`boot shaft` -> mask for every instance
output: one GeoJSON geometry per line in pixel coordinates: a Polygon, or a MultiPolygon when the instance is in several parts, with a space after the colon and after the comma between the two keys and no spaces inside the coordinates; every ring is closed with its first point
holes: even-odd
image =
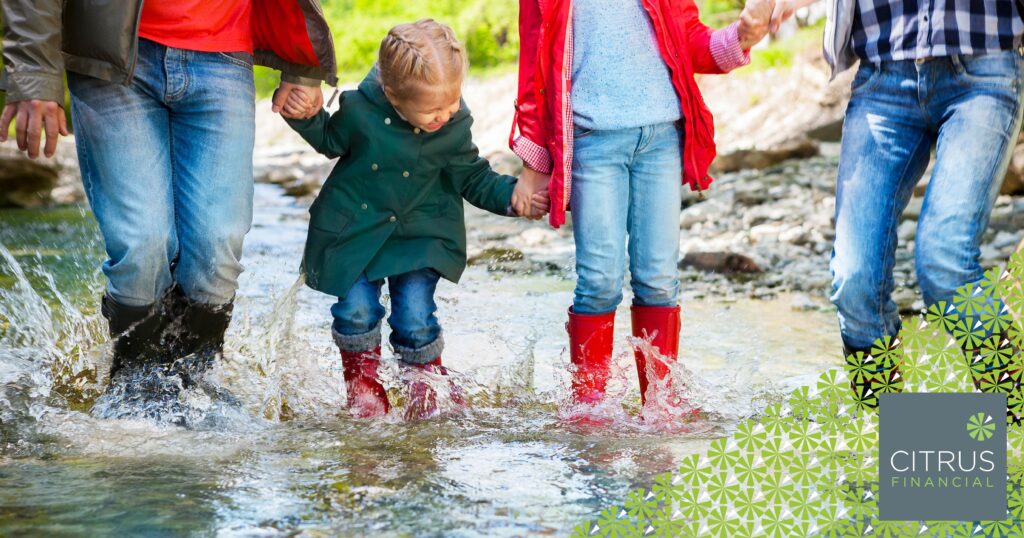
{"type": "Polygon", "coordinates": [[[632,305],[631,310],[632,333],[635,338],[644,340],[650,344],[637,346],[634,353],[638,374],[642,405],[646,403],[648,386],[663,380],[670,374],[669,366],[678,359],[679,337],[681,326],[679,306],[664,307],[632,305]]]}
{"type": "Polygon", "coordinates": [[[578,403],[596,403],[604,397],[610,373],[611,358],[613,353],[614,323],[615,312],[594,315],[576,314],[571,307],[568,312],[569,320],[566,325],[569,336],[570,360],[574,368],[572,380],[573,399],[578,403]]]}

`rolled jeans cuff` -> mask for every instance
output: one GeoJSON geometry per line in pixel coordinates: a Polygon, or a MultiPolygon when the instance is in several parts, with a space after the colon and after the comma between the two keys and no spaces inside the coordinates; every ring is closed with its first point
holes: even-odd
{"type": "Polygon", "coordinates": [[[332,328],[333,339],[341,352],[359,352],[372,351],[381,347],[381,322],[378,321],[374,328],[364,333],[352,335],[346,335],[339,333],[336,329],[332,328]]]}
{"type": "Polygon", "coordinates": [[[392,344],[393,347],[402,362],[414,365],[421,365],[429,363],[441,355],[444,347],[443,337],[439,334],[437,338],[432,342],[418,348],[409,348],[392,344]]]}

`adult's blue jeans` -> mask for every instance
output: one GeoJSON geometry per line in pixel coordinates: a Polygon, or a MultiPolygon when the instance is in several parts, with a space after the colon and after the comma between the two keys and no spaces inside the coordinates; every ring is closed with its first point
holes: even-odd
{"type": "Polygon", "coordinates": [[[599,314],[613,311],[622,302],[628,237],[628,256],[634,305],[645,306],[676,306],[678,298],[679,217],[682,191],[681,134],[673,122],[636,128],[615,130],[578,130],[575,134],[570,206],[575,240],[577,281],[572,309],[579,314],[599,314]]]}
{"type": "MultiPolygon", "coordinates": [[[[434,296],[440,275],[437,271],[427,268],[397,275],[387,278],[391,302],[391,315],[387,318],[391,329],[390,342],[402,361],[411,364],[427,364],[442,354],[444,345],[440,326],[435,314],[437,309],[434,296]]],[[[334,320],[332,330],[335,341],[341,351],[352,352],[371,351],[381,345],[381,322],[385,315],[385,309],[380,303],[381,290],[385,280],[368,281],[364,272],[359,278],[348,293],[330,308],[334,320]]]]}
{"type": "Polygon", "coordinates": [[[980,244],[1021,126],[1021,73],[1024,60],[1018,51],[995,54],[862,64],[855,77],[844,125],[836,195],[836,234],[831,263],[833,286],[831,300],[837,306],[843,343],[850,350],[868,350],[877,338],[896,335],[900,329],[899,311],[892,297],[894,259],[900,218],[935,149],[936,160],[917,225],[914,253],[916,272],[925,304],[951,300],[959,287],[981,280],[980,244]]]}
{"type": "Polygon", "coordinates": [[[76,142],[85,191],[104,238],[108,259],[102,266],[108,281],[108,292],[117,302],[135,307],[153,304],[176,282],[192,301],[215,305],[229,303],[237,288],[243,239],[252,221],[255,99],[252,65],[245,55],[180,50],[140,39],[136,70],[130,85],[105,81],[75,73],[68,74],[76,142]]]}

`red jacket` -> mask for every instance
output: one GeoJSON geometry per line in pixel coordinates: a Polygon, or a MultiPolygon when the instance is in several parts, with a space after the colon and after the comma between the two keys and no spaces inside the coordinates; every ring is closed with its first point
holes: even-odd
{"type": "MultiPolygon", "coordinates": [[[[510,137],[510,146],[532,169],[551,174],[549,189],[551,203],[550,222],[555,228],[564,223],[570,195],[573,142],[573,114],[570,101],[572,54],[572,0],[520,0],[520,46],[519,85],[515,119],[510,137]],[[521,136],[515,136],[517,126],[521,136]]],[[[693,0],[643,0],[643,4],[652,21],[662,58],[669,67],[685,120],[685,136],[682,151],[684,174],[682,180],[696,190],[702,190],[712,183],[707,171],[715,155],[713,117],[703,101],[693,73],[722,73],[749,62],[749,55],[739,49],[736,24],[716,32],[700,22],[698,10],[693,0]]]]}

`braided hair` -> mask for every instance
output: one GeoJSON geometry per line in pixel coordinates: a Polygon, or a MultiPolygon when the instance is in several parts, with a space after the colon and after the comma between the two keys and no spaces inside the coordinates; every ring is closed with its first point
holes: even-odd
{"type": "Polygon", "coordinates": [[[378,60],[380,82],[399,100],[408,100],[425,91],[442,92],[455,98],[460,94],[462,82],[468,67],[467,53],[450,27],[430,19],[422,19],[415,22],[402,24],[391,29],[380,45],[378,60]]]}

